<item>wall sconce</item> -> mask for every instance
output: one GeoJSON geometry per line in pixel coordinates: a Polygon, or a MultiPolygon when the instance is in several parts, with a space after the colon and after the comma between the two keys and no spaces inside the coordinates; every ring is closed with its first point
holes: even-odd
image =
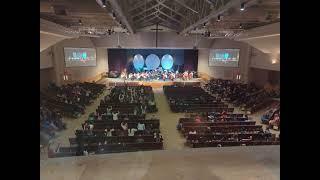
{"type": "Polygon", "coordinates": [[[270,63],[275,64],[277,63],[277,59],[272,59],[272,62],[270,63]]]}

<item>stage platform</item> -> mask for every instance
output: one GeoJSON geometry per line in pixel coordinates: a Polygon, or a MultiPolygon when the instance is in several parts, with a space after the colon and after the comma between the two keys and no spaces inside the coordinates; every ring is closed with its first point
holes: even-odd
{"type": "Polygon", "coordinates": [[[191,80],[186,80],[186,81],[179,79],[177,79],[173,81],[168,80],[166,81],[161,80],[145,81],[127,80],[124,81],[123,79],[119,78],[106,78],[105,82],[111,86],[123,86],[125,83],[130,86],[137,86],[139,85],[150,86],[154,88],[161,88],[166,85],[170,85],[189,86],[200,86],[201,81],[202,83],[202,78],[195,78],[191,80]]]}

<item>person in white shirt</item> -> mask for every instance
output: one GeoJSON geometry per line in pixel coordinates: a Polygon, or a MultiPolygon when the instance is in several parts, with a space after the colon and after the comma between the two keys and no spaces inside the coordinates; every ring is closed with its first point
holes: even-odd
{"type": "Polygon", "coordinates": [[[128,129],[128,136],[134,136],[136,131],[138,130],[134,128],[130,128],[132,129],[128,129]]]}
{"type": "Polygon", "coordinates": [[[194,131],[189,131],[189,134],[197,134],[196,130],[192,130],[194,131]]]}
{"type": "Polygon", "coordinates": [[[112,132],[115,131],[113,128],[109,130],[108,129],[107,127],[104,131],[105,131],[105,135],[108,137],[112,136],[112,132]]]}
{"type": "Polygon", "coordinates": [[[93,124],[89,124],[89,130],[92,131],[94,127],[94,125],[93,124]]]}
{"type": "Polygon", "coordinates": [[[143,133],[145,129],[145,124],[139,122],[137,126],[137,127],[139,134],[143,134],[143,133]]]}
{"type": "Polygon", "coordinates": [[[125,122],[121,122],[121,126],[124,131],[127,131],[128,129],[128,124],[125,122]]]}
{"type": "Polygon", "coordinates": [[[109,106],[108,108],[107,106],[107,115],[111,115],[112,107],[113,106],[109,106]]]}
{"type": "Polygon", "coordinates": [[[122,102],[124,101],[124,96],[125,95],[121,94],[119,96],[119,101],[122,102]]]}
{"type": "Polygon", "coordinates": [[[119,111],[115,112],[112,113],[113,117],[113,120],[118,120],[118,117],[119,111]]]}
{"type": "Polygon", "coordinates": [[[83,153],[84,156],[88,156],[89,155],[87,150],[84,150],[83,153]]]}

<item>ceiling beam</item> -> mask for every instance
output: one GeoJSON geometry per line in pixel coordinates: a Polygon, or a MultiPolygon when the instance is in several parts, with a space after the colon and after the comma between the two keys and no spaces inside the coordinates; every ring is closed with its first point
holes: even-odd
{"type": "Polygon", "coordinates": [[[187,9],[191,10],[193,12],[198,14],[200,12],[198,12],[187,5],[183,2],[182,2],[179,0],[173,0],[176,2],[187,9]]]}
{"type": "Polygon", "coordinates": [[[119,17],[120,19],[125,25],[129,31],[130,33],[134,34],[134,31],[128,21],[120,6],[117,1],[118,0],[109,0],[110,4],[111,4],[112,8],[119,17]]]}
{"type": "Polygon", "coordinates": [[[160,12],[156,11],[152,13],[145,17],[143,17],[133,22],[136,24],[137,24],[142,21],[143,23],[143,21],[149,19],[147,18],[153,15],[156,15],[152,17],[152,18],[156,16],[158,12],[159,13],[160,12]]]}
{"type": "Polygon", "coordinates": [[[185,18],[185,15],[182,14],[178,12],[166,5],[162,2],[158,0],[156,1],[164,7],[170,10],[176,14],[184,18],[185,18]]]}
{"type": "Polygon", "coordinates": [[[154,0],[145,0],[148,2],[145,2],[145,1],[137,5],[130,9],[129,10],[128,12],[130,12],[148,3],[154,0]]]}
{"type": "Polygon", "coordinates": [[[154,16],[148,19],[144,19],[140,24],[139,22],[140,25],[145,23],[148,22],[149,22],[154,19],[158,17],[157,15],[155,16],[154,16]]]}
{"type": "Polygon", "coordinates": [[[172,23],[168,21],[169,20],[163,18],[159,16],[158,18],[162,21],[168,23],[168,24],[172,24],[172,23]]]}
{"type": "Polygon", "coordinates": [[[153,9],[159,6],[161,4],[157,3],[159,4],[156,4],[153,6],[147,9],[145,9],[142,11],[132,16],[132,18],[134,18],[143,14],[148,11],[153,9]]]}
{"type": "Polygon", "coordinates": [[[181,24],[181,21],[178,20],[166,14],[161,11],[158,12],[163,15],[176,22],[180,24],[181,24]]]}
{"type": "MultiPolygon", "coordinates": [[[[229,9],[234,7],[239,8],[241,4],[241,1],[239,0],[230,0],[228,3],[223,6],[221,6],[216,10],[211,12],[209,15],[202,18],[197,21],[181,31],[180,34],[184,34],[193,29],[204,23],[208,22],[209,20],[218,16],[229,10],[229,9]]],[[[258,1],[256,0],[252,0],[249,2],[258,1]]]]}

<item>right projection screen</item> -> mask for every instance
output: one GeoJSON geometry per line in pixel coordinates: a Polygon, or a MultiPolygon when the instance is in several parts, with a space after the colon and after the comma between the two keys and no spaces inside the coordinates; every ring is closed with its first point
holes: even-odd
{"type": "Polygon", "coordinates": [[[238,67],[239,59],[239,55],[240,49],[211,49],[210,51],[209,62],[209,66],[216,66],[233,67],[238,67]]]}

